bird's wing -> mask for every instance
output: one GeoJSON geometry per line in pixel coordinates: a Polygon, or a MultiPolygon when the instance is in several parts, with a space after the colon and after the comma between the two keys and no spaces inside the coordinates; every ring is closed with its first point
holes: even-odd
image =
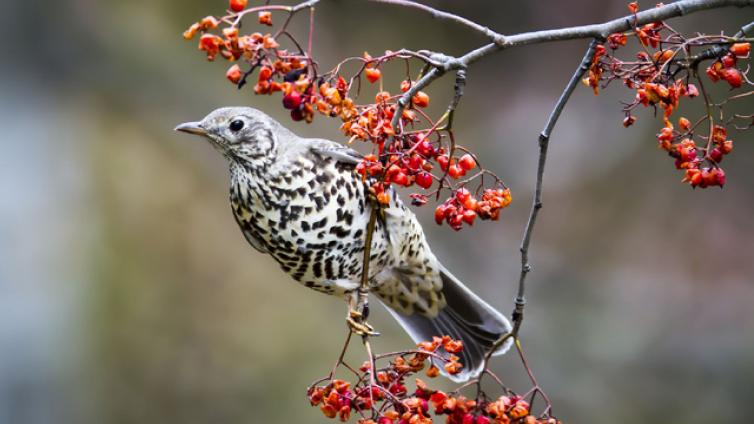
{"type": "Polygon", "coordinates": [[[311,151],[321,156],[333,158],[334,159],[341,163],[352,165],[358,164],[362,160],[363,155],[355,150],[337,143],[328,140],[318,139],[313,139],[310,148],[311,151]]]}

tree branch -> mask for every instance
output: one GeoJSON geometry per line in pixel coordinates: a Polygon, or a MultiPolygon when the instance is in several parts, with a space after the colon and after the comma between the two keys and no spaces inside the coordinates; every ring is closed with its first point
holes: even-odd
{"type": "Polygon", "coordinates": [[[517,340],[520,327],[522,323],[525,304],[525,284],[526,278],[531,269],[528,253],[534,226],[539,212],[542,207],[542,193],[543,179],[548,147],[551,134],[567,102],[584,74],[588,70],[595,52],[595,47],[599,43],[599,39],[593,39],[579,65],[569,81],[553,109],[538,139],[539,146],[538,163],[536,180],[532,206],[525,229],[520,248],[521,256],[521,270],[517,294],[515,300],[515,306],[512,314],[513,328],[511,332],[502,336],[493,346],[485,357],[484,368],[485,370],[492,354],[510,338],[517,340]]]}
{"type": "Polygon", "coordinates": [[[631,15],[602,23],[549,30],[528,32],[512,35],[503,35],[452,13],[440,11],[431,7],[408,0],[368,0],[376,2],[391,4],[414,8],[429,13],[435,17],[460,23],[478,32],[482,35],[493,40],[493,42],[473,50],[458,58],[446,57],[447,61],[441,61],[444,65],[445,71],[459,69],[468,65],[496,51],[512,47],[556,41],[579,39],[604,38],[613,33],[626,31],[637,26],[681,16],[704,10],[726,7],[749,7],[754,6],[754,0],[681,0],[670,4],[639,12],[635,15],[631,15]]]}
{"type": "Polygon", "coordinates": [[[512,317],[514,326],[513,335],[517,336],[523,317],[525,302],[525,284],[526,278],[531,269],[528,254],[533,230],[538,214],[542,207],[542,190],[544,170],[546,162],[548,146],[551,134],[568,100],[590,65],[595,52],[595,48],[599,41],[596,37],[590,44],[580,64],[572,76],[551,113],[539,137],[539,150],[537,174],[532,206],[520,247],[521,257],[521,270],[517,295],[515,301],[515,307],[512,317]]]}
{"type": "Polygon", "coordinates": [[[477,32],[481,33],[494,41],[499,35],[499,34],[484,26],[465,18],[452,13],[442,11],[423,4],[407,0],[369,0],[378,3],[395,5],[400,6],[417,9],[428,13],[437,19],[452,21],[465,26],[477,32]]]}

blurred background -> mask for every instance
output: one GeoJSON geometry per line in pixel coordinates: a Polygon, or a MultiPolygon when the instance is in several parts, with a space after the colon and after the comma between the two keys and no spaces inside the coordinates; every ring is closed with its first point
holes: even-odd
{"type": "MultiPolygon", "coordinates": [[[[227,62],[207,63],[195,43],[182,41],[181,32],[200,17],[225,11],[225,0],[136,0],[126,1],[71,0],[62,2],[3,2],[0,17],[5,51],[0,76],[0,423],[208,423],[325,422],[305,398],[306,385],[329,372],[345,335],[343,302],[299,287],[268,258],[249,248],[235,225],[227,202],[227,164],[206,142],[171,131],[177,123],[198,119],[220,105],[251,105],[269,112],[300,134],[343,140],[336,121],[318,117],[312,125],[290,122],[277,97],[257,97],[248,89],[238,91],[224,79],[227,62]]],[[[657,150],[654,134],[661,124],[643,109],[634,128],[622,129],[620,103],[633,95],[617,85],[598,98],[580,86],[554,132],[545,182],[544,207],[534,236],[523,342],[532,367],[553,401],[556,414],[569,423],[613,422],[730,422],[751,418],[754,387],[754,226],[751,221],[754,192],[752,133],[732,132],[737,149],[725,163],[729,182],[725,189],[690,190],[665,154],[657,150]]],[[[487,58],[472,67],[456,124],[459,141],[478,152],[513,189],[514,201],[499,223],[481,223],[458,234],[432,223],[430,206],[418,211],[434,250],[450,270],[496,307],[509,313],[520,266],[518,247],[528,212],[535,173],[536,137],[588,43],[583,40],[513,49],[487,58]]],[[[326,70],[342,57],[403,47],[461,54],[485,41],[452,23],[435,21],[420,12],[359,1],[323,0],[316,13],[315,55],[326,70]]],[[[480,1],[427,1],[505,33],[599,22],[626,14],[625,0],[508,2],[480,1]]],[[[751,8],[703,12],[670,22],[678,31],[731,34],[754,17],[751,8]]],[[[372,321],[383,334],[374,344],[382,351],[410,346],[410,340],[381,308],[372,321]]],[[[497,359],[493,368],[515,389],[530,388],[515,355],[497,359]]],[[[453,76],[446,76],[429,89],[436,112],[451,96],[453,76]]],[[[306,17],[298,16],[293,31],[305,37],[306,17]]],[[[354,344],[353,361],[360,364],[363,352],[354,344]]],[[[736,106],[750,114],[752,101],[736,106]]],[[[398,85],[398,70],[386,81],[398,85]]]]}

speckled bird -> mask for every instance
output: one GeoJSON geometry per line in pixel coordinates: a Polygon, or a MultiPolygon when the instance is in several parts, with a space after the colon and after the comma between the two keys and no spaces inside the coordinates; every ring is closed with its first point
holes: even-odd
{"type": "MultiPolygon", "coordinates": [[[[362,157],[360,153],[333,141],[298,136],[261,111],[246,107],[228,107],[215,110],[200,121],[181,124],[175,130],[203,136],[230,162],[230,201],[234,217],[248,243],[258,251],[272,256],[287,274],[304,286],[323,293],[351,299],[360,285],[365,242],[365,233],[372,206],[368,199],[368,184],[354,170],[362,157]]],[[[509,320],[473,293],[445,269],[432,252],[417,218],[400,200],[396,193],[391,191],[389,205],[383,207],[373,235],[370,253],[369,288],[416,342],[430,340],[435,336],[448,335],[465,343],[461,358],[465,370],[452,379],[462,381],[480,373],[484,356],[496,340],[511,330],[509,320]]],[[[510,347],[509,342],[494,353],[502,354],[510,347]]]]}

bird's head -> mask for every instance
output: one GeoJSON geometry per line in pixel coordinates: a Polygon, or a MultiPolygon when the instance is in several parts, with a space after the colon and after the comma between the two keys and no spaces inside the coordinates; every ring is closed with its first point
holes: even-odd
{"type": "Polygon", "coordinates": [[[251,163],[262,161],[270,158],[274,153],[280,136],[291,134],[281,124],[259,110],[248,107],[225,107],[213,111],[200,121],[196,122],[188,122],[178,125],[175,130],[206,137],[217,150],[229,159],[251,163]]]}

